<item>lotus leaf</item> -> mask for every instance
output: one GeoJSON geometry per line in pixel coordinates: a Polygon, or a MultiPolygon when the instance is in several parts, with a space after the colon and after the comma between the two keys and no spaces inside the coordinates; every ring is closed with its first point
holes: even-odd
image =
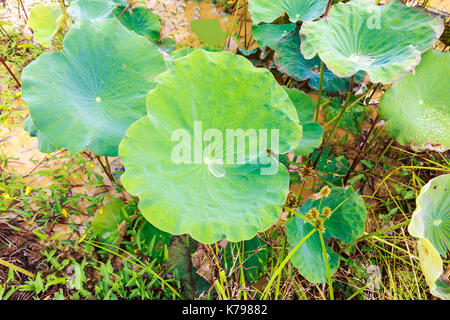
{"type": "Polygon", "coordinates": [[[293,24],[288,24],[278,25],[270,24],[256,25],[252,26],[252,35],[256,41],[257,40],[258,44],[261,48],[268,47],[274,50],[278,42],[285,36],[289,34],[296,28],[296,24],[292,23],[293,24]]]}
{"type": "MultiPolygon", "coordinates": [[[[325,221],[324,225],[325,229],[324,238],[329,240],[331,237],[339,239],[348,244],[363,234],[367,215],[364,203],[360,195],[355,192],[352,187],[345,188],[339,187],[331,188],[331,192],[328,197],[317,200],[308,200],[299,208],[299,213],[305,216],[310,209],[315,208],[320,212],[323,208],[327,207],[331,209],[332,213],[331,217],[325,221]]],[[[293,265],[298,268],[300,273],[311,282],[320,283],[325,282],[327,278],[322,249],[319,235],[315,233],[302,244],[292,257],[293,265]]],[[[303,239],[314,227],[308,222],[299,217],[295,216],[294,218],[289,219],[286,225],[286,234],[288,242],[292,245],[295,245],[303,239]]],[[[339,261],[338,255],[330,248],[326,246],[331,271],[332,275],[337,269],[339,261]]]]}
{"type": "Polygon", "coordinates": [[[112,12],[116,6],[113,0],[74,0],[70,5],[67,11],[72,17],[75,21],[79,21],[83,19],[88,19],[93,20],[98,19],[100,20],[113,17],[112,12]]]}
{"type": "Polygon", "coordinates": [[[38,148],[41,152],[46,153],[51,153],[59,149],[59,148],[51,144],[48,139],[45,138],[39,130],[38,131],[31,118],[32,117],[27,117],[23,122],[23,128],[28,132],[31,137],[37,137],[38,141],[38,148]]]}
{"type": "MultiPolygon", "coordinates": [[[[153,40],[158,41],[159,40],[160,32],[161,25],[159,19],[153,12],[148,9],[144,7],[135,7],[132,11],[126,10],[120,18],[120,22],[130,30],[131,30],[142,36],[146,36],[153,40]]],[[[119,17],[125,9],[125,6],[118,6],[113,10],[113,14],[117,17],[119,17]]]]}
{"type": "Polygon", "coordinates": [[[49,3],[47,4],[38,4],[31,10],[30,15],[28,22],[28,26],[32,28],[34,33],[34,37],[35,41],[47,47],[51,45],[51,41],[54,35],[58,30],[58,25],[57,20],[62,13],[59,3],[49,3]]]}
{"type": "Polygon", "coordinates": [[[288,15],[291,22],[304,21],[316,19],[325,13],[328,4],[328,0],[281,0],[277,1],[269,0],[249,0],[249,7],[248,7],[254,26],[262,22],[271,22],[275,20],[286,12],[288,15]]]}
{"type": "Polygon", "coordinates": [[[348,77],[362,70],[366,71],[373,83],[390,83],[398,79],[414,68],[420,61],[421,54],[429,49],[440,36],[445,28],[442,19],[421,9],[408,7],[398,0],[392,0],[388,5],[378,6],[373,0],[353,0],[346,3],[340,3],[333,5],[329,14],[325,19],[303,23],[300,33],[302,37],[301,50],[306,59],[311,59],[318,54],[332,72],[341,77],[348,77]]]}
{"type": "Polygon", "coordinates": [[[269,70],[254,68],[247,59],[229,52],[207,52],[203,50],[196,50],[190,54],[174,61],[173,69],[157,77],[158,86],[149,93],[147,103],[149,115],[131,125],[118,150],[126,170],[122,178],[123,186],[132,194],[140,197],[139,207],[145,218],[159,229],[172,234],[188,233],[195,239],[204,243],[212,243],[224,237],[233,242],[251,239],[259,231],[265,230],[276,222],[289,190],[289,176],[286,168],[274,158],[267,156],[267,148],[276,153],[284,153],[294,148],[301,137],[301,129],[295,109],[283,88],[278,85],[269,70]],[[258,142],[263,147],[256,151],[258,142]],[[225,140],[230,143],[225,149],[225,140]]]}
{"type": "Polygon", "coordinates": [[[439,176],[429,181],[421,190],[416,202],[416,209],[413,214],[408,230],[410,234],[416,237],[428,239],[440,254],[445,257],[447,251],[450,247],[450,174],[439,176]]]}
{"type": "MultiPolygon", "coordinates": [[[[305,59],[300,50],[300,41],[299,30],[298,28],[282,39],[281,39],[276,48],[275,57],[275,62],[279,71],[288,75],[298,81],[308,80],[308,85],[312,88],[318,90],[320,82],[320,69],[321,61],[319,57],[315,57],[311,59],[305,59]]],[[[341,94],[348,90],[350,86],[351,78],[341,78],[337,76],[324,65],[323,82],[323,90],[327,93],[339,93],[341,94]]],[[[355,76],[355,83],[358,83],[362,81],[364,77],[364,72],[358,72],[355,76]]]]}
{"type": "Polygon", "coordinates": [[[287,92],[297,111],[300,123],[303,128],[303,136],[300,142],[294,151],[294,155],[307,155],[314,151],[314,149],[320,146],[322,142],[324,129],[319,123],[313,121],[315,110],[314,102],[307,94],[299,90],[293,89],[286,89],[287,92]]]}
{"type": "Polygon", "coordinates": [[[119,143],[129,125],[144,115],[146,111],[145,98],[148,90],[155,86],[154,77],[166,69],[164,60],[155,45],[146,39],[130,31],[113,19],[95,21],[83,20],[72,27],[67,34],[63,43],[64,51],[44,54],[25,68],[23,72],[23,97],[29,107],[31,116],[35,125],[52,144],[76,152],[84,151],[88,145],[90,150],[98,155],[116,156],[119,143]],[[133,47],[131,51],[122,48],[133,47]]]}
{"type": "Polygon", "coordinates": [[[446,300],[450,300],[450,285],[444,274],[444,269],[442,260],[439,253],[435,248],[432,243],[425,238],[420,238],[418,242],[418,249],[421,268],[424,274],[426,282],[430,288],[431,293],[436,296],[446,300]]]}
{"type": "Polygon", "coordinates": [[[409,74],[393,85],[383,96],[380,103],[380,115],[387,120],[387,129],[389,133],[396,137],[401,144],[411,143],[415,147],[421,148],[429,144],[438,145],[445,149],[450,148],[450,53],[442,53],[431,50],[423,55],[421,64],[417,66],[415,74],[409,74]]]}

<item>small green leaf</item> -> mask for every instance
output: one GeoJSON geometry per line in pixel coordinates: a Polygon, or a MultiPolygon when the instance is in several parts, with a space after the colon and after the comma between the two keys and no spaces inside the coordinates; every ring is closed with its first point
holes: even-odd
{"type": "Polygon", "coordinates": [[[34,33],[34,38],[36,41],[44,46],[48,47],[51,45],[51,41],[53,37],[58,30],[57,20],[62,13],[59,3],[50,3],[46,4],[38,4],[31,10],[30,15],[27,25],[32,28],[34,33]]]}

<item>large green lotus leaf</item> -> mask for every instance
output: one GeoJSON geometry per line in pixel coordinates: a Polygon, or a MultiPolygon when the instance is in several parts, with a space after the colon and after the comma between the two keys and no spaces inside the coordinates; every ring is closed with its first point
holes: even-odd
{"type": "Polygon", "coordinates": [[[275,20],[285,12],[287,13],[291,22],[312,20],[318,18],[326,11],[328,0],[280,0],[276,1],[270,0],[249,0],[249,7],[248,7],[254,26],[262,22],[271,22],[275,20]]]}
{"type": "MultiPolygon", "coordinates": [[[[280,40],[276,48],[275,57],[275,63],[279,71],[288,75],[298,81],[303,81],[308,79],[308,85],[312,88],[318,90],[320,83],[320,67],[321,61],[319,57],[315,57],[311,59],[305,59],[300,50],[300,44],[299,27],[290,34],[280,40]]],[[[348,90],[351,82],[351,78],[343,78],[339,77],[332,72],[324,65],[323,84],[323,90],[327,93],[338,93],[342,94],[348,90]]],[[[355,82],[358,83],[363,80],[365,73],[363,72],[358,72],[355,76],[355,82]]]]}
{"type": "Polygon", "coordinates": [[[327,240],[332,237],[342,240],[344,243],[349,244],[364,233],[367,216],[366,208],[361,196],[350,187],[345,188],[341,187],[335,187],[331,189],[331,193],[328,197],[313,201],[309,200],[302,205],[299,212],[305,215],[311,208],[322,209],[328,206],[333,212],[330,218],[326,220],[324,225],[326,229],[324,235],[327,240]]]}
{"type": "Polygon", "coordinates": [[[99,21],[82,20],[71,28],[67,34],[63,43],[64,51],[44,54],[25,68],[23,72],[23,96],[29,107],[31,116],[35,125],[52,144],[76,152],[84,151],[88,145],[92,152],[99,155],[116,156],[119,143],[130,124],[146,114],[145,102],[147,91],[155,86],[154,77],[166,69],[164,61],[156,46],[146,39],[130,31],[113,18],[99,21]],[[131,51],[122,49],[131,47],[131,51]]]}
{"type": "Polygon", "coordinates": [[[426,282],[430,288],[431,293],[436,296],[446,300],[450,300],[450,285],[448,281],[445,277],[444,272],[443,263],[439,253],[435,248],[432,243],[425,238],[420,238],[418,242],[418,249],[421,268],[424,274],[426,282]]]}
{"type": "Polygon", "coordinates": [[[36,137],[38,140],[38,150],[44,153],[51,153],[59,149],[59,148],[51,144],[51,142],[37,129],[32,120],[31,117],[27,117],[23,122],[23,127],[28,133],[31,137],[36,137]]]}
{"type": "MultiPolygon", "coordinates": [[[[319,234],[316,231],[309,239],[304,242],[294,254],[291,259],[294,266],[298,269],[299,273],[309,281],[315,283],[323,283],[327,281],[327,273],[319,234]]],[[[288,220],[286,224],[286,234],[288,243],[295,247],[306,235],[312,231],[314,227],[309,223],[298,217],[295,217],[288,220]]],[[[334,274],[337,270],[339,263],[339,257],[330,247],[325,244],[327,252],[331,275],[334,274]]]]}
{"type": "Polygon", "coordinates": [[[119,153],[126,169],[122,181],[127,191],[140,197],[139,206],[145,218],[158,228],[172,234],[188,233],[195,239],[204,243],[212,243],[224,237],[231,241],[249,240],[259,231],[265,230],[276,222],[288,192],[289,182],[287,169],[275,159],[267,156],[265,144],[276,153],[285,153],[297,145],[302,133],[295,109],[283,88],[279,86],[270,71],[253,67],[247,59],[228,52],[207,52],[203,50],[196,50],[185,57],[176,59],[172,69],[158,77],[158,86],[149,93],[147,103],[149,115],[139,120],[130,127],[119,148],[119,153]],[[230,131],[239,128],[248,133],[253,129],[260,133],[267,129],[267,139],[262,135],[256,139],[245,139],[244,135],[236,141],[230,131]],[[276,129],[279,133],[279,146],[271,141],[276,129]],[[249,153],[259,142],[264,147],[253,153],[249,153]],[[225,147],[227,140],[239,146],[225,147]],[[241,151],[238,143],[247,141],[241,151]]]}
{"type": "Polygon", "coordinates": [[[252,26],[252,35],[257,42],[261,49],[268,47],[274,50],[278,42],[285,36],[289,34],[296,28],[296,23],[288,24],[278,25],[270,24],[256,25],[252,26]]]}
{"type": "Polygon", "coordinates": [[[96,19],[100,20],[113,17],[112,11],[116,6],[113,0],[74,0],[70,5],[67,11],[72,17],[75,21],[79,21],[83,19],[95,20],[96,19]]]}
{"type": "Polygon", "coordinates": [[[447,251],[450,247],[450,174],[436,177],[429,181],[421,190],[416,202],[416,208],[411,219],[408,229],[409,233],[416,237],[428,239],[440,254],[445,257],[447,251]]]}
{"type": "Polygon", "coordinates": [[[201,20],[191,20],[191,28],[192,32],[198,36],[200,40],[204,41],[206,43],[217,47],[221,45],[224,40],[226,39],[227,35],[222,29],[217,19],[203,19],[201,20]]]}
{"type": "Polygon", "coordinates": [[[256,282],[259,278],[259,274],[264,271],[266,266],[269,252],[269,248],[268,245],[257,237],[255,237],[249,240],[236,243],[229,243],[225,249],[222,258],[225,268],[229,271],[238,269],[242,267],[245,279],[250,282],[256,282]]]}
{"type": "Polygon", "coordinates": [[[417,66],[415,74],[409,74],[393,85],[383,96],[380,103],[380,115],[387,120],[387,129],[389,133],[396,137],[401,144],[411,143],[414,147],[422,148],[429,144],[440,145],[445,149],[450,149],[450,53],[442,53],[430,50],[422,56],[422,62],[417,66]]]}
{"type": "Polygon", "coordinates": [[[37,4],[30,12],[30,16],[27,25],[33,29],[35,41],[47,47],[51,45],[51,41],[54,35],[58,30],[57,20],[62,13],[59,3],[49,3],[45,4],[37,4]]]}
{"type": "Polygon", "coordinates": [[[381,6],[376,5],[374,0],[353,0],[347,3],[340,3],[333,5],[327,18],[316,21],[308,21],[303,24],[300,32],[302,36],[301,51],[306,59],[311,59],[317,54],[334,73],[342,77],[348,77],[362,70],[367,72],[372,82],[390,83],[398,79],[418,64],[422,53],[428,50],[440,36],[445,28],[442,19],[431,14],[421,9],[408,7],[399,1],[393,0],[387,5],[381,6]]]}
{"type": "Polygon", "coordinates": [[[324,129],[319,123],[313,121],[315,110],[314,101],[305,93],[299,90],[286,88],[286,90],[297,111],[300,123],[303,129],[303,137],[293,152],[296,155],[307,155],[314,151],[314,149],[320,146],[322,142],[324,129]]]}
{"type": "MultiPolygon", "coordinates": [[[[131,30],[142,36],[146,36],[153,40],[158,41],[159,40],[160,32],[161,25],[159,19],[153,12],[148,9],[144,7],[135,7],[132,11],[126,10],[120,18],[120,22],[130,30],[131,30]]],[[[113,14],[117,17],[120,16],[126,7],[124,6],[118,6],[113,10],[113,14]]]]}

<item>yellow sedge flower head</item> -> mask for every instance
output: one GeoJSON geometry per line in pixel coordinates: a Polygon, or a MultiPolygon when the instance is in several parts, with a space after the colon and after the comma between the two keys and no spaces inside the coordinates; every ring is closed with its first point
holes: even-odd
{"type": "Polygon", "coordinates": [[[320,191],[320,195],[325,198],[327,198],[330,194],[331,191],[330,187],[326,186],[324,186],[320,191]]]}

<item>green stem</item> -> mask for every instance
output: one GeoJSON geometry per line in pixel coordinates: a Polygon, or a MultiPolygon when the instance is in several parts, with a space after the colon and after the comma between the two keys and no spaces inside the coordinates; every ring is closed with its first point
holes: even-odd
{"type": "Polygon", "coordinates": [[[1,259],[0,260],[0,265],[2,265],[8,268],[10,268],[16,271],[24,274],[32,278],[33,280],[35,277],[36,276],[32,273],[22,268],[8,262],[1,259]]]}
{"type": "Polygon", "coordinates": [[[288,262],[294,254],[306,240],[314,234],[317,230],[318,229],[314,229],[304,237],[292,250],[286,257],[271,277],[263,293],[261,300],[263,300],[267,299],[268,294],[273,283],[284,267],[288,262]]]}
{"type": "Polygon", "coordinates": [[[318,121],[320,110],[321,99],[323,88],[323,81],[324,69],[324,65],[323,61],[321,61],[320,68],[320,78],[319,87],[318,98],[315,112],[314,121],[318,121]]]}
{"type": "Polygon", "coordinates": [[[328,256],[324,240],[322,232],[319,232],[320,239],[323,253],[323,256],[325,264],[327,275],[327,280],[329,288],[330,298],[332,300],[334,300],[334,295],[332,281],[331,277],[331,273],[328,260],[328,256]]]}

